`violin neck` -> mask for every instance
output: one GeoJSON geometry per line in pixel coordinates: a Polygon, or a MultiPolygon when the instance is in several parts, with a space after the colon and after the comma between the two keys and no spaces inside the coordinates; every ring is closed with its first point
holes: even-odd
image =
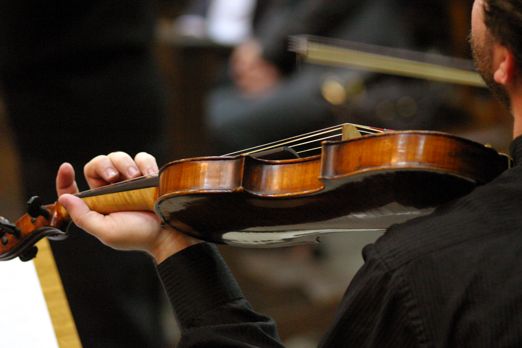
{"type": "Polygon", "coordinates": [[[158,186],[159,180],[158,176],[145,176],[90,190],[81,192],[77,194],[89,207],[92,210],[105,214],[121,211],[153,211],[155,202],[158,194],[158,186]]]}

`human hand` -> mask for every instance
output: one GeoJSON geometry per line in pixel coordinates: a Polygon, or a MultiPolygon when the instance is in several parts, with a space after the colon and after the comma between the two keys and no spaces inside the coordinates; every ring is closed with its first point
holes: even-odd
{"type": "Polygon", "coordinates": [[[246,95],[256,96],[265,93],[276,86],[280,79],[280,73],[276,66],[264,59],[261,53],[261,48],[258,42],[251,40],[239,45],[234,51],[231,57],[231,69],[232,77],[238,89],[246,95]]]}
{"type": "MultiPolygon", "coordinates": [[[[83,200],[73,195],[78,192],[73,166],[65,162],[59,168],[56,179],[56,187],[59,198],[59,203],[63,205],[77,226],[96,237],[103,243],[115,249],[124,250],[142,250],[153,256],[158,264],[170,256],[200,241],[171,229],[163,228],[157,215],[149,211],[134,211],[118,212],[104,215],[91,210],[83,200]]],[[[128,154],[121,152],[115,152],[108,155],[97,156],[84,166],[85,177],[90,188],[96,188],[112,183],[145,175],[158,174],[158,168],[155,158],[144,152],[137,154],[133,160],[128,154]]]]}

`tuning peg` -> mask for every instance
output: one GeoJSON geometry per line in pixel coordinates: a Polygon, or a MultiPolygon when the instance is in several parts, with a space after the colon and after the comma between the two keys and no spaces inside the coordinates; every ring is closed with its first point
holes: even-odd
{"type": "Polygon", "coordinates": [[[34,218],[36,218],[40,216],[42,216],[47,219],[49,219],[50,215],[48,211],[42,207],[42,202],[40,197],[38,196],[34,196],[29,199],[27,203],[28,207],[27,211],[30,216],[34,218]]]}

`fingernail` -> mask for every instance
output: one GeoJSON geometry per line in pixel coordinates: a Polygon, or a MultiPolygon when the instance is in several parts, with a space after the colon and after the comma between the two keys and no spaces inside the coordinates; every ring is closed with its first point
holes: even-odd
{"type": "Polygon", "coordinates": [[[152,168],[148,168],[146,171],[147,175],[154,175],[158,173],[158,171],[156,169],[152,168]]]}
{"type": "Polygon", "coordinates": [[[128,166],[127,172],[130,177],[133,177],[139,175],[139,170],[134,166],[130,166],[129,168],[128,166]]]}
{"type": "Polygon", "coordinates": [[[109,179],[116,177],[118,175],[117,171],[113,168],[109,168],[105,170],[105,172],[108,180],[109,179]]]}

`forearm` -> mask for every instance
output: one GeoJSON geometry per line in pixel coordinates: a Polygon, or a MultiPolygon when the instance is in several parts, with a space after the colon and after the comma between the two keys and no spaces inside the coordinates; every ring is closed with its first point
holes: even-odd
{"type": "Polygon", "coordinates": [[[188,248],[170,257],[158,265],[158,271],[181,328],[181,346],[232,346],[253,345],[263,347],[281,347],[275,325],[271,319],[254,312],[244,297],[236,281],[215,247],[209,244],[203,243],[188,248]]]}

